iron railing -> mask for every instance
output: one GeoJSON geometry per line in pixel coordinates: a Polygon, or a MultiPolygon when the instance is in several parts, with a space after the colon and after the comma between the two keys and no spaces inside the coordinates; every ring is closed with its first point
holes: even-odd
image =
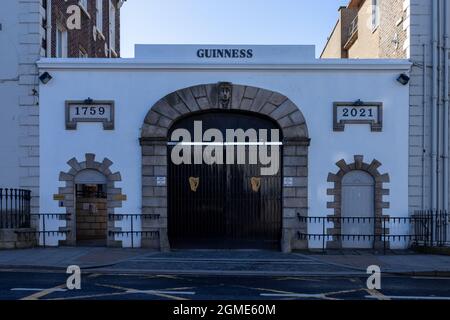
{"type": "Polygon", "coordinates": [[[142,220],[155,220],[159,219],[160,215],[158,214],[109,214],[107,218],[111,221],[124,221],[122,228],[126,228],[118,230],[112,230],[108,231],[109,236],[113,236],[118,235],[124,237],[130,237],[131,243],[131,247],[134,248],[135,246],[135,236],[141,236],[141,241],[143,236],[147,239],[157,239],[158,235],[158,231],[150,230],[142,230],[142,223],[140,229],[136,231],[136,226],[138,223],[138,221],[142,222],[142,220]]]}
{"type": "Polygon", "coordinates": [[[96,191],[82,190],[78,190],[76,191],[76,195],[77,197],[86,198],[95,198],[106,199],[107,197],[107,193],[102,191],[96,191]]]}
{"type": "MultiPolygon", "coordinates": [[[[71,219],[69,214],[63,213],[38,213],[29,215],[34,218],[38,230],[21,231],[22,234],[35,235],[39,246],[47,247],[49,238],[50,237],[67,235],[72,231],[65,229],[66,225],[60,223],[65,222],[71,219]],[[51,226],[58,225],[58,230],[53,227],[48,228],[50,224],[51,226]]],[[[137,236],[143,236],[147,239],[157,239],[158,235],[158,232],[153,230],[142,230],[142,227],[138,228],[136,226],[143,220],[154,220],[159,218],[159,215],[155,214],[109,214],[108,217],[109,221],[122,221],[122,228],[113,228],[107,231],[109,236],[119,235],[123,237],[130,238],[131,242],[131,247],[134,248],[137,236]]]]}
{"type": "MultiPolygon", "coordinates": [[[[39,228],[34,232],[38,238],[38,245],[42,244],[43,248],[47,246],[47,236],[61,236],[66,235],[71,231],[67,230],[61,229],[54,230],[56,229],[48,229],[48,226],[52,220],[58,222],[63,221],[67,221],[70,215],[63,213],[40,213],[31,215],[36,219],[36,224],[39,228]]],[[[64,228],[64,226],[61,227],[64,228]]]]}
{"type": "Polygon", "coordinates": [[[322,242],[322,250],[327,250],[327,241],[351,241],[357,243],[370,241],[377,242],[384,252],[389,248],[391,243],[408,241],[408,247],[413,246],[445,246],[450,245],[448,240],[449,226],[449,213],[442,211],[419,211],[409,217],[391,217],[387,216],[377,217],[332,217],[306,216],[297,215],[300,222],[308,225],[308,230],[316,230],[319,232],[306,232],[298,231],[297,235],[300,240],[317,240],[322,242]],[[343,232],[344,225],[355,225],[360,226],[359,232],[347,233],[343,232]],[[371,228],[371,232],[366,231],[371,228]]]}
{"type": "Polygon", "coordinates": [[[440,247],[450,245],[449,232],[450,234],[450,216],[447,211],[438,211],[426,210],[424,211],[416,211],[412,218],[414,221],[414,226],[415,244],[416,246],[435,247],[440,247]]]}
{"type": "MultiPolygon", "coordinates": [[[[450,215],[443,211],[419,211],[408,217],[334,217],[302,216],[298,213],[298,218],[301,223],[308,225],[308,229],[316,232],[297,232],[298,238],[302,240],[320,240],[322,244],[322,249],[327,250],[327,241],[346,240],[357,242],[368,241],[376,241],[381,244],[380,249],[387,250],[391,244],[400,241],[407,241],[409,246],[423,246],[430,247],[450,245],[449,237],[450,227],[450,215]],[[362,230],[368,226],[373,227],[373,232],[367,233],[363,232],[347,233],[341,232],[344,224],[360,225],[362,230]]],[[[109,236],[119,235],[123,237],[130,238],[133,249],[138,238],[153,239],[158,239],[158,232],[154,230],[148,230],[142,227],[142,220],[156,220],[161,216],[157,214],[108,214],[109,221],[118,221],[122,222],[120,227],[111,228],[107,231],[109,236]]],[[[28,225],[31,216],[36,219],[37,231],[28,231],[38,236],[40,244],[46,247],[49,236],[61,236],[69,233],[60,222],[64,222],[70,219],[70,215],[63,213],[41,213],[37,214],[28,214],[28,225]],[[49,224],[61,226],[57,230],[53,227],[49,228],[49,224]]]]}
{"type": "Polygon", "coordinates": [[[20,189],[4,188],[0,188],[0,229],[30,228],[30,209],[31,191],[27,190],[20,189]]]}

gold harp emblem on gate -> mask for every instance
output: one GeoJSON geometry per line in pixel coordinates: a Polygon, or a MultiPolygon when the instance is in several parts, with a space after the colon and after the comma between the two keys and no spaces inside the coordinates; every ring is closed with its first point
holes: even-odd
{"type": "Polygon", "coordinates": [[[189,183],[191,191],[196,192],[198,188],[199,184],[199,177],[189,177],[189,183]]]}
{"type": "Polygon", "coordinates": [[[258,192],[260,190],[261,184],[261,178],[259,177],[252,177],[251,179],[251,183],[252,189],[254,192],[258,192]]]}

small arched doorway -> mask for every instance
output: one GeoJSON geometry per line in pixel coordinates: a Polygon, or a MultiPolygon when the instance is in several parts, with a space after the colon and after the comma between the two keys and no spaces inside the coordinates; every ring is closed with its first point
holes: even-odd
{"type": "Polygon", "coordinates": [[[342,215],[343,219],[342,224],[342,248],[373,248],[374,243],[375,225],[374,216],[375,218],[375,182],[373,177],[367,172],[360,170],[352,170],[344,175],[342,179],[342,215]]]}
{"type": "Polygon", "coordinates": [[[169,131],[168,137],[180,129],[188,131],[193,139],[201,123],[202,133],[212,128],[224,138],[223,142],[201,142],[200,147],[197,140],[183,149],[182,153],[190,151],[190,163],[175,163],[173,155],[178,155],[178,151],[174,149],[177,144],[169,140],[168,145],[168,234],[171,248],[264,248],[279,249],[280,245],[282,225],[281,164],[281,131],[277,123],[266,117],[254,113],[233,111],[220,111],[216,110],[191,114],[176,121],[169,131]],[[261,138],[272,144],[268,148],[277,162],[277,173],[270,175],[261,174],[262,167],[267,168],[268,164],[262,162],[259,156],[258,144],[261,138]],[[253,130],[257,135],[256,141],[248,136],[244,145],[239,141],[226,139],[230,131],[240,130],[249,133],[253,130]],[[211,155],[223,158],[211,164],[204,156],[210,154],[207,148],[214,148],[211,155]],[[196,148],[202,159],[201,164],[195,161],[196,148]],[[277,136],[271,134],[273,129],[278,132],[277,136]],[[278,148],[276,155],[274,148],[278,148]]]}
{"type": "Polygon", "coordinates": [[[86,169],[77,173],[74,178],[76,202],[75,200],[76,238],[77,245],[90,246],[106,246],[107,238],[107,177],[99,171],[91,169],[86,169]]]}

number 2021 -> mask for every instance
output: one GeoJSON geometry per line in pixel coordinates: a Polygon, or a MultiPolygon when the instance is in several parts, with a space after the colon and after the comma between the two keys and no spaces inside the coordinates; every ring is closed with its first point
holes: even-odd
{"type": "Polygon", "coordinates": [[[360,108],[361,109],[355,108],[343,108],[343,117],[373,117],[373,113],[372,109],[368,109],[360,108]]]}
{"type": "Polygon", "coordinates": [[[76,115],[89,115],[93,116],[98,114],[97,113],[100,115],[104,115],[105,113],[105,108],[103,107],[76,107],[75,114],[76,115]]]}

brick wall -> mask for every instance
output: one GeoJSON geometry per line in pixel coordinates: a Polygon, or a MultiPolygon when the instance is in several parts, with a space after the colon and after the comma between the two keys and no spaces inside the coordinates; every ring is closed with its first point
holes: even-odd
{"type": "MultiPolygon", "coordinates": [[[[68,34],[68,57],[79,57],[80,46],[87,53],[89,57],[97,57],[101,58],[108,57],[109,53],[105,51],[105,43],[109,47],[109,0],[103,0],[103,31],[101,36],[99,32],[93,32],[96,25],[96,0],[89,0],[86,10],[81,10],[81,30],[67,30],[68,34]]],[[[67,8],[72,5],[78,5],[78,0],[52,0],[52,21],[51,48],[52,56],[56,56],[56,24],[65,27],[67,19],[70,15],[67,12],[67,8]]],[[[116,32],[115,36],[116,40],[114,51],[120,56],[120,12],[117,8],[118,1],[114,0],[113,2],[116,7],[116,32]]]]}
{"type": "Polygon", "coordinates": [[[403,9],[403,0],[384,0],[380,2],[380,10],[381,14],[380,18],[379,35],[380,39],[379,46],[379,58],[406,58],[406,53],[404,49],[405,42],[407,38],[406,30],[404,30],[403,23],[405,19],[405,13],[403,9]]]}

